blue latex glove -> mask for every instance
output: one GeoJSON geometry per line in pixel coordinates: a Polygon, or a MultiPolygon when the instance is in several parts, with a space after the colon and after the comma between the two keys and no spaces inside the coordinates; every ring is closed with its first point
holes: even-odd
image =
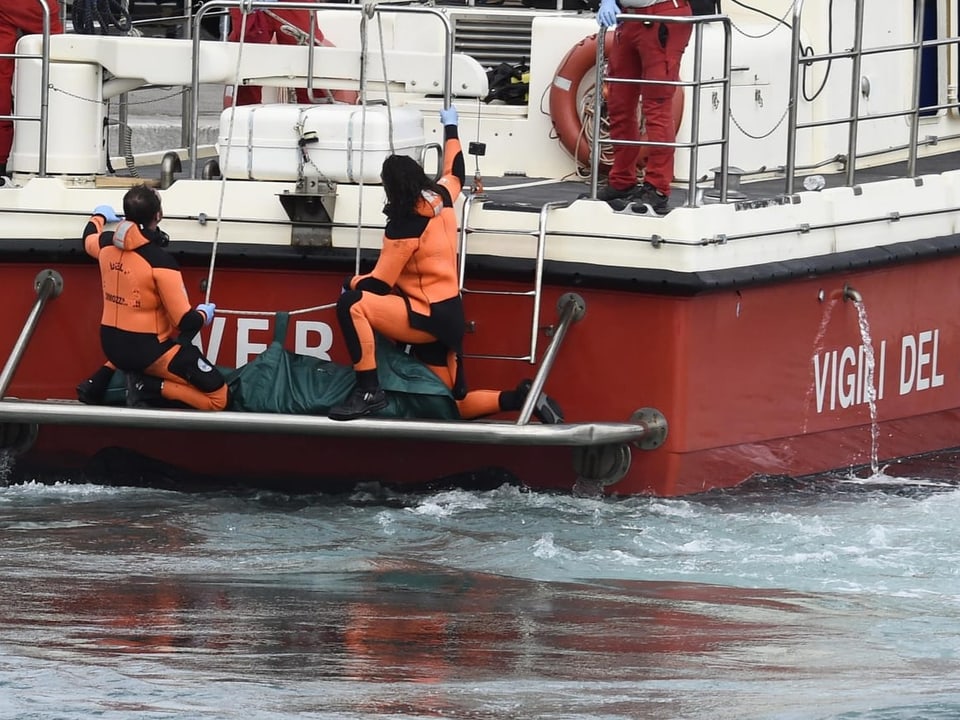
{"type": "Polygon", "coordinates": [[[114,209],[108,205],[99,205],[93,209],[93,215],[100,215],[104,217],[107,222],[119,222],[122,216],[118,216],[114,209]]]}
{"type": "Polygon", "coordinates": [[[602,0],[597,15],[597,20],[600,26],[605,27],[611,27],[617,25],[617,15],[621,12],[618,6],[616,0],[602,0]]]}
{"type": "Polygon", "coordinates": [[[216,307],[214,303],[202,303],[197,306],[197,310],[204,314],[205,318],[204,325],[208,325],[211,323],[214,316],[216,307]]]}
{"type": "Polygon", "coordinates": [[[441,121],[444,126],[451,125],[458,126],[458,113],[455,107],[451,105],[451,107],[440,110],[440,117],[441,121]]]}

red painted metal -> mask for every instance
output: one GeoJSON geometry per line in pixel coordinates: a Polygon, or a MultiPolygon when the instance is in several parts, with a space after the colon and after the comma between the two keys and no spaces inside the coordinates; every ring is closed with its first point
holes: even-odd
{"type": "MultiPolygon", "coordinates": [[[[663,413],[670,427],[665,444],[652,451],[633,449],[629,475],[608,489],[611,493],[674,496],[733,486],[756,474],[801,476],[872,462],[872,424],[857,304],[842,297],[845,284],[862,294],[881,387],[876,401],[877,453],[881,461],[960,445],[960,329],[954,308],[960,307],[960,258],[945,258],[886,268],[708,292],[689,297],[549,285],[544,291],[542,327],[556,321],[556,300],[573,290],[586,300],[586,317],[571,327],[545,389],[562,405],[568,421],[627,421],[638,408],[653,407],[663,413]]],[[[504,467],[531,487],[569,489],[575,481],[571,449],[300,437],[219,435],[52,426],[42,428],[35,449],[25,458],[77,468],[103,447],[123,446],[197,473],[314,479],[355,477],[407,484],[490,466],[504,467]]],[[[72,265],[55,268],[64,275],[64,293],[48,304],[7,394],[28,399],[73,398],[75,384],[102,363],[98,342],[98,278],[94,266],[72,265]]],[[[295,310],[334,301],[343,273],[221,268],[216,273],[212,298],[220,308],[259,311],[295,310]]],[[[467,353],[521,355],[528,349],[531,299],[469,295],[464,302],[474,330],[467,338],[467,353]]],[[[32,280],[45,266],[25,263],[0,267],[0,283],[9,290],[0,326],[0,348],[11,348],[33,301],[32,280]]],[[[536,371],[528,362],[468,359],[468,381],[472,387],[511,387],[536,371]]],[[[238,330],[263,319],[223,314],[217,364],[235,365],[238,336],[265,346],[271,340],[272,329],[238,330]]],[[[293,317],[294,322],[326,323],[333,331],[332,359],[346,362],[333,309],[293,317]]],[[[184,270],[192,302],[200,302],[204,269],[184,270]]],[[[204,348],[209,349],[217,324],[203,331],[204,348]]],[[[518,285],[475,283],[476,287],[518,289],[518,285]]],[[[310,331],[307,341],[316,345],[322,333],[310,331]]]]}

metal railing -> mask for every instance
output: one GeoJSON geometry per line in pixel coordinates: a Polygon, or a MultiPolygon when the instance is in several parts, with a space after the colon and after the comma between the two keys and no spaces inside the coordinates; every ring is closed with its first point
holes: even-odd
{"type": "Polygon", "coordinates": [[[730,89],[732,60],[730,19],[724,15],[678,16],[631,14],[618,14],[617,22],[665,23],[663,24],[693,25],[692,40],[694,54],[693,67],[694,79],[672,81],[604,76],[604,35],[607,30],[602,28],[597,38],[596,67],[596,89],[601,88],[604,81],[614,84],[661,85],[693,88],[691,112],[691,135],[689,141],[662,142],[647,140],[630,140],[614,138],[600,139],[600,127],[602,92],[594,92],[593,130],[591,142],[591,198],[596,199],[599,178],[600,148],[601,144],[656,147],[687,148],[690,152],[686,206],[695,206],[699,148],[719,144],[721,157],[720,202],[727,200],[729,159],[730,89]],[[722,77],[709,80],[702,79],[703,33],[706,24],[720,24],[724,32],[723,68],[722,77]],[[701,88],[718,85],[722,88],[721,136],[717,139],[700,140],[701,88]]]}
{"type": "Polygon", "coordinates": [[[537,230],[533,232],[525,230],[487,229],[472,227],[469,222],[474,201],[486,199],[484,195],[470,194],[466,199],[463,206],[458,249],[459,264],[458,271],[460,293],[465,294],[525,297],[532,298],[532,308],[531,329],[528,352],[522,355],[498,355],[472,354],[467,357],[476,358],[523,361],[536,364],[541,311],[544,268],[546,249],[547,221],[552,211],[569,206],[571,201],[557,201],[545,203],[540,209],[537,230]],[[485,234],[524,236],[535,236],[537,241],[532,289],[517,291],[472,289],[466,286],[466,269],[468,253],[468,238],[476,233],[485,234]]]}
{"type": "Polygon", "coordinates": [[[922,54],[924,49],[960,43],[960,38],[952,37],[923,40],[923,21],[927,0],[915,1],[914,37],[912,42],[873,48],[863,48],[864,0],[855,0],[854,37],[853,47],[848,50],[800,57],[801,23],[804,0],[795,0],[793,13],[791,65],[786,162],[786,193],[793,194],[797,164],[796,131],[831,125],[848,124],[845,183],[852,187],[856,180],[857,145],[860,122],[896,117],[908,117],[911,124],[910,136],[905,148],[908,152],[906,174],[910,177],[916,177],[920,117],[922,113],[960,107],[960,102],[951,102],[925,106],[920,106],[920,90],[922,71],[922,54]],[[913,58],[912,89],[912,105],[908,109],[872,114],[866,117],[860,116],[861,78],[861,65],[864,56],[899,52],[912,51],[913,58]],[[852,60],[849,114],[841,118],[804,122],[798,121],[801,66],[821,62],[830,62],[839,59],[852,60]]]}
{"type": "MultiPolygon", "coordinates": [[[[203,5],[193,17],[192,79],[190,96],[196,98],[199,86],[199,64],[201,33],[200,26],[206,15],[214,10],[236,8],[249,13],[252,9],[267,8],[274,11],[288,9],[311,11],[312,18],[318,8],[315,2],[260,0],[211,0],[203,5]]],[[[444,107],[450,106],[452,93],[453,55],[453,31],[449,18],[442,10],[430,7],[419,7],[388,5],[347,5],[335,4],[324,4],[323,9],[345,12],[370,13],[374,16],[381,13],[410,13],[433,16],[444,25],[444,65],[442,94],[444,107]]],[[[199,105],[194,102],[190,113],[189,142],[183,143],[189,148],[190,176],[196,180],[199,170],[198,161],[199,105]]],[[[314,90],[312,71],[307,78],[307,91],[312,94],[314,90]]],[[[312,53],[308,57],[312,67],[312,53]]]]}
{"type": "Polygon", "coordinates": [[[46,177],[48,136],[50,55],[51,17],[50,7],[46,0],[37,0],[41,7],[42,12],[43,38],[42,51],[40,55],[11,53],[0,53],[0,57],[17,60],[24,59],[35,59],[41,61],[41,98],[39,115],[22,115],[16,114],[0,115],[0,120],[15,122],[39,122],[40,126],[39,139],[38,172],[40,177],[46,177]]]}
{"type": "Polygon", "coordinates": [[[4,366],[0,372],[0,400],[4,397],[26,349],[27,345],[35,330],[46,304],[50,299],[58,297],[62,291],[63,285],[62,276],[56,271],[49,268],[40,272],[35,278],[34,287],[37,297],[29,313],[24,325],[4,366]]]}

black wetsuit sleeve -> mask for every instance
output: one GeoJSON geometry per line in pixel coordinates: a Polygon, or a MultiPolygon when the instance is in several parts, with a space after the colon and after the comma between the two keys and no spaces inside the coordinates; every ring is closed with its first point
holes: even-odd
{"type": "Polygon", "coordinates": [[[82,239],[85,241],[88,236],[99,233],[100,231],[96,225],[92,221],[88,221],[83,231],[82,235],[82,239]]]}
{"type": "Polygon", "coordinates": [[[368,276],[357,282],[355,289],[368,292],[379,295],[389,295],[392,289],[387,283],[374,277],[368,276]]]}
{"type": "Polygon", "coordinates": [[[197,310],[191,309],[182,317],[178,326],[180,333],[188,337],[192,337],[196,335],[203,326],[204,320],[203,314],[197,310]]]}
{"type": "MultiPolygon", "coordinates": [[[[460,182],[461,187],[466,185],[465,162],[461,148],[452,160],[451,172],[460,182]]],[[[459,140],[457,125],[446,125],[444,128],[444,140],[456,139],[459,140]]]]}

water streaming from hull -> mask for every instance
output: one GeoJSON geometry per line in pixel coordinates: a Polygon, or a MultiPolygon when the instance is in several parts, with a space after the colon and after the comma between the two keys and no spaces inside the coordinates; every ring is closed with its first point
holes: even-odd
{"type": "Polygon", "coordinates": [[[858,316],[858,322],[865,359],[865,379],[864,396],[869,408],[871,422],[870,431],[871,445],[870,460],[871,474],[876,475],[879,471],[879,431],[877,405],[877,390],[875,378],[876,365],[874,349],[866,307],[862,301],[854,301],[858,316]]]}

